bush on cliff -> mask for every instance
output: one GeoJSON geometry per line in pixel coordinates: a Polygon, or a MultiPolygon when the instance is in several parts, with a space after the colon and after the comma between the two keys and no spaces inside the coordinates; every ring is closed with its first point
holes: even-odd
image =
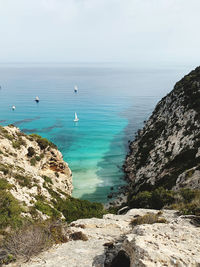
{"type": "Polygon", "coordinates": [[[48,146],[52,147],[53,148],[57,148],[56,145],[49,141],[48,139],[44,138],[43,139],[40,135],[34,134],[32,134],[28,137],[31,139],[36,141],[41,149],[42,150],[46,149],[48,146]]]}
{"type": "Polygon", "coordinates": [[[171,190],[169,190],[165,189],[161,187],[151,191],[147,191],[139,192],[139,193],[135,195],[131,195],[130,193],[129,197],[128,204],[130,208],[140,208],[159,209],[164,208],[175,209],[179,210],[181,214],[189,214],[200,215],[200,190],[184,189],[175,192],[171,190]]]}
{"type": "Polygon", "coordinates": [[[18,201],[13,197],[11,193],[6,190],[9,189],[12,187],[6,180],[2,179],[0,179],[0,229],[3,229],[10,226],[15,228],[21,225],[23,220],[21,216],[22,209],[18,201]]]}
{"type": "Polygon", "coordinates": [[[160,209],[165,206],[168,205],[172,204],[175,201],[174,194],[172,191],[164,189],[165,188],[160,187],[159,188],[153,191],[146,191],[140,192],[136,195],[134,195],[130,198],[129,202],[129,206],[132,208],[143,208],[160,209]]]}
{"type": "Polygon", "coordinates": [[[57,210],[61,211],[65,217],[67,222],[71,222],[77,220],[77,219],[88,218],[96,217],[97,218],[102,218],[102,217],[105,213],[103,206],[101,203],[91,202],[86,200],[82,200],[71,197],[70,197],[65,200],[61,199],[58,200],[54,207],[58,209],[57,210]]]}
{"type": "Polygon", "coordinates": [[[35,153],[35,151],[33,147],[28,147],[28,151],[27,155],[28,157],[32,157],[35,153]]]}

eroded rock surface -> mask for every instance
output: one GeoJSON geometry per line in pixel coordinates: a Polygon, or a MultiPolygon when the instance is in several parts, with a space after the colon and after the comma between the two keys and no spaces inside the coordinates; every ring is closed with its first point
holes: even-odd
{"type": "Polygon", "coordinates": [[[82,219],[71,223],[69,230],[72,232],[80,231],[88,237],[87,241],[77,240],[79,241],[70,241],[64,244],[56,246],[36,257],[26,264],[20,264],[21,267],[51,267],[55,266],[64,267],[86,267],[93,266],[97,267],[110,266],[117,266],[112,263],[117,262],[114,258],[121,253],[122,256],[120,260],[123,260],[123,254],[126,253],[126,263],[130,258],[131,266],[200,266],[200,228],[190,223],[191,217],[178,216],[175,211],[169,210],[164,210],[159,216],[166,219],[168,223],[161,223],[137,225],[132,228],[131,221],[135,218],[150,213],[156,213],[159,211],[143,209],[133,209],[124,215],[105,215],[103,219],[82,219]],[[109,254],[109,249],[112,252],[109,254]]]}
{"type": "Polygon", "coordinates": [[[132,184],[133,193],[136,193],[142,190],[149,190],[157,187],[162,186],[168,189],[179,189],[185,187],[194,189],[200,189],[200,132],[200,66],[177,83],[172,91],[158,103],[152,115],[146,123],[143,129],[139,131],[134,141],[130,145],[130,151],[125,163],[125,171],[129,180],[132,184]]]}
{"type": "MultiPolygon", "coordinates": [[[[24,205],[24,210],[27,211],[26,207],[33,207],[37,201],[41,200],[49,203],[55,193],[62,198],[72,193],[72,176],[71,171],[68,166],[63,160],[61,152],[49,141],[36,135],[31,135],[29,136],[24,134],[17,128],[13,126],[0,127],[0,179],[4,179],[11,185],[10,192],[12,195],[24,205]]],[[[43,218],[49,217],[44,214],[41,214],[43,218]]],[[[31,215],[28,211],[25,215],[31,215]]]]}

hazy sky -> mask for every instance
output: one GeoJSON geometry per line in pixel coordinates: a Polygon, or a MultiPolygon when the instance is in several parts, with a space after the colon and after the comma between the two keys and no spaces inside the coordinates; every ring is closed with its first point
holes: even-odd
{"type": "Polygon", "coordinates": [[[160,62],[195,63],[199,64],[200,60],[200,0],[0,0],[0,62],[91,62],[99,61],[114,62],[127,61],[135,63],[140,62],[160,62]]]}

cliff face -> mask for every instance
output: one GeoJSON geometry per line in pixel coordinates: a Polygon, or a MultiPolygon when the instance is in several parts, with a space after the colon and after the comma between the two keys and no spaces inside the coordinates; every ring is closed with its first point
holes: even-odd
{"type": "Polygon", "coordinates": [[[153,113],[142,130],[138,131],[136,138],[130,145],[130,151],[125,163],[125,172],[132,185],[133,192],[137,193],[139,191],[153,189],[157,187],[162,186],[168,189],[179,189],[184,187],[200,189],[200,100],[200,66],[177,83],[172,91],[158,103],[153,113]]]}
{"type": "Polygon", "coordinates": [[[71,171],[66,163],[62,160],[62,154],[57,150],[56,146],[47,140],[37,135],[32,135],[28,136],[22,133],[18,128],[11,126],[0,127],[0,180],[9,183],[7,187],[14,198],[18,200],[24,207],[25,215],[31,216],[30,209],[34,207],[36,212],[44,218],[48,217],[48,212],[43,212],[46,208],[50,210],[54,207],[50,202],[55,195],[61,198],[64,198],[72,193],[72,178],[71,171]],[[41,207],[41,202],[46,203],[45,206],[41,207]]]}

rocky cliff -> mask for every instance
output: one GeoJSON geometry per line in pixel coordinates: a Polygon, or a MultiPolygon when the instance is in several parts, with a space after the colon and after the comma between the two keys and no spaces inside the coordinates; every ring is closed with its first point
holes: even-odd
{"type": "Polygon", "coordinates": [[[137,193],[140,191],[154,189],[161,186],[168,189],[177,190],[181,188],[185,188],[200,189],[200,101],[200,66],[187,75],[176,84],[173,90],[158,103],[153,113],[146,123],[143,129],[139,131],[134,141],[130,143],[130,152],[126,159],[124,170],[128,179],[131,183],[133,192],[137,193]]]}
{"type": "MultiPolygon", "coordinates": [[[[24,134],[17,128],[11,125],[6,127],[0,127],[0,190],[5,190],[17,200],[23,208],[22,209],[24,216],[28,216],[37,215],[47,219],[51,213],[54,212],[54,206],[52,200],[56,201],[55,196],[62,198],[64,198],[72,193],[72,177],[71,172],[67,164],[62,160],[62,155],[58,150],[55,145],[50,142],[46,139],[34,134],[29,136],[24,134]]],[[[1,199],[3,203],[6,199],[1,199]]]]}

